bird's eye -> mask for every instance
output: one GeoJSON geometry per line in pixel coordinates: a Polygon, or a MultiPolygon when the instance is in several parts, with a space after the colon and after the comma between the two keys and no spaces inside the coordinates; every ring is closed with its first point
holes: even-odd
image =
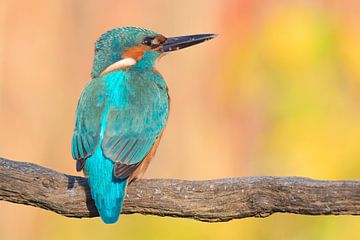
{"type": "Polygon", "coordinates": [[[151,47],[155,47],[154,40],[156,39],[152,37],[145,37],[143,41],[143,44],[151,47]]]}
{"type": "Polygon", "coordinates": [[[149,46],[151,46],[153,38],[149,37],[145,37],[143,41],[143,44],[149,46]]]}
{"type": "Polygon", "coordinates": [[[159,45],[165,41],[166,41],[166,38],[164,36],[160,35],[159,35],[155,37],[145,37],[143,41],[143,44],[152,47],[150,48],[155,48],[159,47],[159,45]]]}

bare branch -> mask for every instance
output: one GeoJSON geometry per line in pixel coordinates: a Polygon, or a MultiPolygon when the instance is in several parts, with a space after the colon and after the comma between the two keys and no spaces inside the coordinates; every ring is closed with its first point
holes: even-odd
{"type": "MultiPolygon", "coordinates": [[[[123,210],[125,214],[139,213],[143,214],[189,218],[209,222],[220,222],[249,217],[266,217],[276,212],[310,215],[360,215],[360,181],[323,181],[297,177],[244,177],[239,178],[198,181],[191,181],[167,179],[149,179],[139,180],[131,184],[128,188],[123,210]]],[[[99,216],[91,198],[86,178],[59,173],[53,170],[29,163],[12,161],[0,158],[0,200],[29,205],[49,210],[65,216],[78,218],[99,216]]]]}

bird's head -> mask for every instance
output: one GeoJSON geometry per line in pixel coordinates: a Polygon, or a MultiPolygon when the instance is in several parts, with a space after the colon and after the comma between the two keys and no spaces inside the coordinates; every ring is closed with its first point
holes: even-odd
{"type": "Polygon", "coordinates": [[[95,52],[95,56],[92,71],[92,77],[95,78],[119,69],[132,69],[141,71],[153,68],[156,60],[161,54],[168,52],[177,50],[197,44],[213,38],[217,35],[213,34],[202,34],[167,38],[162,35],[146,29],[131,27],[124,27],[111,30],[102,35],[96,43],[95,52]]]}

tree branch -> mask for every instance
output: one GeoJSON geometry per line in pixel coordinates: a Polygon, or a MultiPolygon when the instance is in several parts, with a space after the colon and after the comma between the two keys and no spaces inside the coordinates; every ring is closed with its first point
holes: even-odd
{"type": "MultiPolygon", "coordinates": [[[[323,181],[297,177],[245,177],[239,178],[198,181],[191,181],[167,179],[146,179],[136,181],[129,186],[122,213],[129,214],[137,213],[153,215],[191,218],[202,221],[211,222],[220,222],[249,217],[266,217],[276,212],[310,215],[360,215],[360,181],[323,181]]],[[[29,163],[12,161],[0,158],[0,200],[29,205],[49,210],[65,216],[78,218],[99,216],[91,198],[86,178],[59,173],[53,170],[29,163]]]]}

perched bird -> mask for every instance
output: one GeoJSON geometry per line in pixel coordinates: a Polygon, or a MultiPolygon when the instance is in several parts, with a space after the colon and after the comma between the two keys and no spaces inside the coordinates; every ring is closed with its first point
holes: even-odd
{"type": "Polygon", "coordinates": [[[77,162],[76,167],[77,171],[83,170],[88,177],[91,194],[102,220],[107,224],[114,223],[118,220],[121,210],[127,184],[138,177],[146,170],[156,150],[168,118],[169,106],[168,88],[163,78],[154,67],[156,60],[164,53],[188,47],[205,41],[214,38],[215,34],[204,34],[167,38],[150,30],[134,27],[124,27],[111,30],[102,35],[96,43],[95,56],[91,75],[92,79],[83,91],[78,102],[75,127],[72,140],[72,156],[77,162]]]}

